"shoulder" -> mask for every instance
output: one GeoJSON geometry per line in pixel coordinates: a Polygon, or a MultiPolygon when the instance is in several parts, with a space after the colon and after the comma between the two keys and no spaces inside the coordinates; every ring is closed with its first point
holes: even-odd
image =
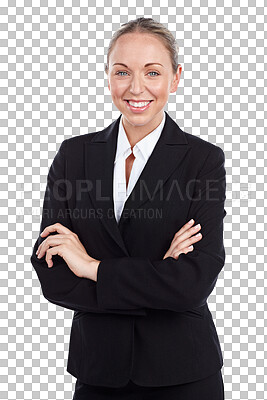
{"type": "Polygon", "coordinates": [[[188,144],[191,148],[194,154],[198,154],[199,158],[206,158],[207,156],[225,158],[225,155],[223,149],[219,146],[215,144],[204,139],[189,133],[183,131],[184,134],[187,139],[188,143],[188,144]]]}
{"type": "Polygon", "coordinates": [[[190,150],[188,154],[193,159],[198,163],[200,163],[208,158],[214,158],[218,157],[221,159],[225,159],[224,150],[219,146],[202,138],[191,133],[185,131],[179,126],[175,120],[173,120],[166,112],[167,116],[167,123],[168,123],[167,127],[173,131],[177,131],[180,136],[179,143],[187,145],[190,150]]]}
{"type": "Polygon", "coordinates": [[[188,157],[188,162],[197,175],[202,171],[217,169],[224,167],[225,161],[225,153],[221,147],[200,137],[184,131],[182,131],[185,139],[189,148],[188,157]]]}
{"type": "Polygon", "coordinates": [[[82,145],[82,144],[90,142],[93,138],[98,132],[91,132],[89,133],[71,137],[64,140],[63,143],[64,143],[69,147],[76,146],[74,147],[78,146],[82,145]]]}
{"type": "Polygon", "coordinates": [[[201,174],[205,174],[211,171],[224,171],[225,161],[225,153],[221,147],[200,137],[184,131],[182,130],[184,137],[186,143],[189,149],[187,156],[187,164],[189,165],[190,171],[197,175],[201,174]]]}
{"type": "Polygon", "coordinates": [[[184,132],[188,141],[188,145],[190,146],[189,158],[189,162],[196,176],[209,178],[212,177],[212,179],[219,179],[218,177],[225,179],[226,174],[225,165],[225,154],[223,150],[220,146],[189,133],[184,132]]]}
{"type": "Polygon", "coordinates": [[[58,152],[64,154],[67,158],[71,158],[71,156],[76,157],[74,158],[79,159],[82,152],[85,144],[90,142],[98,132],[90,132],[90,133],[79,135],[64,139],[59,148],[58,152]]]}

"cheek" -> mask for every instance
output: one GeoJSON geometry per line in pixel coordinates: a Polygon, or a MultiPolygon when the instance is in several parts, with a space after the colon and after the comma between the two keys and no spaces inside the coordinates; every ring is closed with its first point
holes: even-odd
{"type": "Polygon", "coordinates": [[[156,98],[161,99],[159,98],[164,98],[168,97],[168,83],[166,82],[163,83],[161,82],[157,84],[155,84],[152,86],[150,91],[156,98]]]}
{"type": "Polygon", "coordinates": [[[126,81],[119,80],[113,79],[110,80],[110,84],[111,92],[116,96],[120,96],[126,90],[128,86],[126,81]]]}

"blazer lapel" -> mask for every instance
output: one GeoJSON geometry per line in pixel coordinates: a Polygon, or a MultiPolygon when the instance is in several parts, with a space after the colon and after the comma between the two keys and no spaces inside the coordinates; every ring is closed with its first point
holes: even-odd
{"type": "Polygon", "coordinates": [[[182,162],[186,154],[190,147],[184,132],[179,127],[166,111],[166,120],[160,137],[157,143],[130,195],[125,203],[119,223],[117,223],[114,212],[113,191],[113,178],[114,162],[116,153],[119,123],[122,115],[115,121],[105,129],[97,133],[90,142],[85,143],[85,177],[90,186],[89,194],[96,209],[100,209],[102,216],[100,219],[110,234],[128,257],[129,253],[122,238],[122,226],[127,220],[127,215],[150,199],[164,184],[173,171],[179,166],[181,167],[182,162]]]}

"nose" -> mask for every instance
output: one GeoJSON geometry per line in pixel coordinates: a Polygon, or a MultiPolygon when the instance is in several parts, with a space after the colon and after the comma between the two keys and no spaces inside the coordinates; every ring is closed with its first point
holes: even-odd
{"type": "Polygon", "coordinates": [[[138,76],[139,75],[134,75],[131,81],[130,86],[130,92],[135,95],[139,95],[138,94],[143,92],[144,90],[144,83],[142,77],[138,76]]]}

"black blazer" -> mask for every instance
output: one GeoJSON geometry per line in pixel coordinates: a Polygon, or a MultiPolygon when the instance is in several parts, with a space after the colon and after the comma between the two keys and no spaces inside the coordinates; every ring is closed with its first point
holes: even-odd
{"type": "Polygon", "coordinates": [[[98,271],[97,282],[76,276],[59,255],[53,256],[53,268],[48,268],[44,257],[39,260],[34,253],[45,238],[38,237],[34,246],[31,261],[40,281],[44,297],[50,302],[75,311],[71,331],[67,371],[87,384],[120,387],[125,386],[130,379],[139,385],[148,386],[176,385],[204,378],[214,373],[223,366],[223,358],[215,326],[207,302],[225,262],[225,251],[223,241],[223,220],[226,214],[224,207],[226,183],[223,150],[219,147],[182,130],[166,112],[166,121],[160,137],[131,194],[127,200],[119,224],[115,220],[113,202],[113,170],[120,117],[103,130],[66,139],[62,143],[49,170],[47,181],[40,232],[48,225],[59,222],[76,233],[90,256],[101,261],[98,271]],[[201,225],[202,240],[194,244],[194,251],[179,256],[178,260],[172,257],[163,258],[170,245],[175,233],[192,218],[201,225]]]}

